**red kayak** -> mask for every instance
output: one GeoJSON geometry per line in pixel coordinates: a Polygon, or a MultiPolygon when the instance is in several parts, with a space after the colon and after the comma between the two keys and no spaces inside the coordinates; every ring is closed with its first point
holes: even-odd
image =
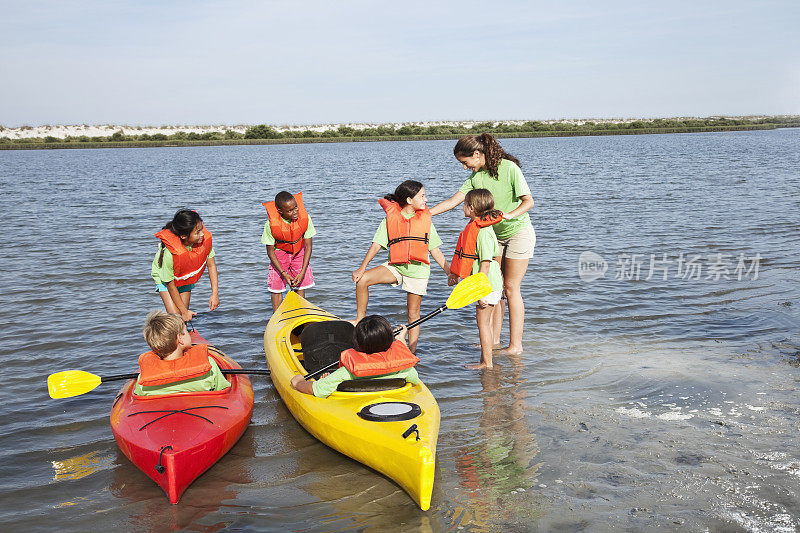
{"type": "MultiPolygon", "coordinates": [[[[167,494],[172,504],[176,504],[188,486],[229,451],[246,430],[251,418],[254,400],[251,382],[245,374],[232,374],[226,376],[232,387],[221,391],[197,392],[142,397],[133,395],[135,380],[128,381],[122,388],[113,405],[110,418],[111,427],[119,448],[138,468],[157,483],[167,494]]],[[[209,352],[221,369],[242,368],[237,363],[210,345],[209,352]]],[[[193,344],[207,344],[206,340],[193,330],[191,334],[193,344]]]]}

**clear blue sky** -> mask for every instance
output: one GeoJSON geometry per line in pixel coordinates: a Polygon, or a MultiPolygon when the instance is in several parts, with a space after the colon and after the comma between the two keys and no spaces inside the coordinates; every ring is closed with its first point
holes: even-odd
{"type": "Polygon", "coordinates": [[[690,116],[761,114],[800,114],[800,1],[585,1],[455,2],[301,1],[61,1],[45,2],[0,0],[0,124],[7,126],[54,124],[299,124],[405,121],[690,116]]]}

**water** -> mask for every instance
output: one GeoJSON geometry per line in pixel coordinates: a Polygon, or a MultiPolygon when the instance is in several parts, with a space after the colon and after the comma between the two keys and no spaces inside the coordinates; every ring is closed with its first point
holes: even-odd
{"type": "MultiPolygon", "coordinates": [[[[107,415],[119,384],[109,383],[82,397],[51,401],[44,382],[49,373],[74,367],[106,375],[136,371],[136,356],[146,349],[139,330],[146,311],[161,307],[148,273],[157,242],[152,236],[179,207],[197,208],[213,233],[220,275],[220,309],[195,320],[202,334],[246,367],[264,367],[262,335],[271,310],[266,289],[266,256],[259,240],[266,214],[260,204],[281,189],[301,190],[318,230],[312,262],[318,286],[308,292],[310,300],[345,318],[354,315],[354,289],[348,277],[361,261],[382,213],[375,200],[405,178],[423,180],[432,203],[450,196],[466,178],[447,141],[227,147],[0,152],[0,206],[7,243],[0,287],[0,353],[4,366],[0,447],[0,525],[3,529],[126,530],[406,530],[670,530],[797,531],[800,527],[800,451],[797,446],[800,337],[798,333],[798,251],[800,247],[800,129],[739,133],[504,140],[504,147],[520,159],[533,192],[537,248],[522,289],[527,308],[523,357],[496,357],[496,370],[479,373],[461,367],[479,359],[473,309],[447,311],[422,328],[420,372],[443,411],[432,510],[422,513],[394,483],[318,443],[293,420],[267,378],[253,377],[256,401],[252,425],[231,452],[190,487],[177,507],[117,450],[107,415]],[[606,277],[586,283],[578,275],[578,256],[589,250],[607,261],[606,277]],[[676,275],[679,254],[704,268],[699,280],[676,275]],[[706,279],[716,254],[724,254],[729,279],[706,279]],[[734,271],[741,253],[748,268],[759,253],[759,274],[734,271]],[[649,278],[650,254],[673,261],[649,278]],[[625,261],[633,254],[642,262],[638,281],[625,261]]],[[[402,323],[405,297],[397,289],[374,287],[369,309],[402,323]]],[[[434,218],[449,256],[464,221],[456,210],[434,218]]],[[[443,275],[435,268],[422,311],[434,309],[450,294],[443,275]]],[[[206,276],[192,295],[192,309],[203,311],[210,292],[206,276]]]]}

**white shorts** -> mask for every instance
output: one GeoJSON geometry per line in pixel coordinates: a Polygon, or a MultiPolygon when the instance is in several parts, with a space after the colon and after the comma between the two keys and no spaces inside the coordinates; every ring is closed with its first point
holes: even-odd
{"type": "Polygon", "coordinates": [[[427,294],[426,290],[428,281],[428,278],[415,278],[404,276],[398,271],[396,267],[387,262],[380,265],[385,267],[392,273],[397,282],[390,285],[394,287],[399,285],[406,292],[423,296],[427,294]]]}
{"type": "Polygon", "coordinates": [[[504,290],[492,291],[489,295],[478,301],[485,305],[494,305],[498,304],[502,297],[503,291],[504,290]]]}

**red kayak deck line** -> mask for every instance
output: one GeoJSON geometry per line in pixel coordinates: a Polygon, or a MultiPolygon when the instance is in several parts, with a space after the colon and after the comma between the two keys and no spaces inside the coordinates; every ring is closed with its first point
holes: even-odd
{"type": "MultiPolygon", "coordinates": [[[[123,386],[112,407],[110,421],[113,433],[119,448],[138,468],[163,488],[172,504],[176,504],[187,487],[231,449],[247,428],[251,418],[254,401],[252,384],[245,374],[226,375],[231,387],[222,391],[214,391],[143,397],[133,395],[136,380],[130,380],[123,386]]],[[[221,369],[242,368],[235,361],[210,346],[210,352],[221,369]]],[[[207,344],[206,340],[193,330],[191,334],[193,344],[207,344]]]]}

